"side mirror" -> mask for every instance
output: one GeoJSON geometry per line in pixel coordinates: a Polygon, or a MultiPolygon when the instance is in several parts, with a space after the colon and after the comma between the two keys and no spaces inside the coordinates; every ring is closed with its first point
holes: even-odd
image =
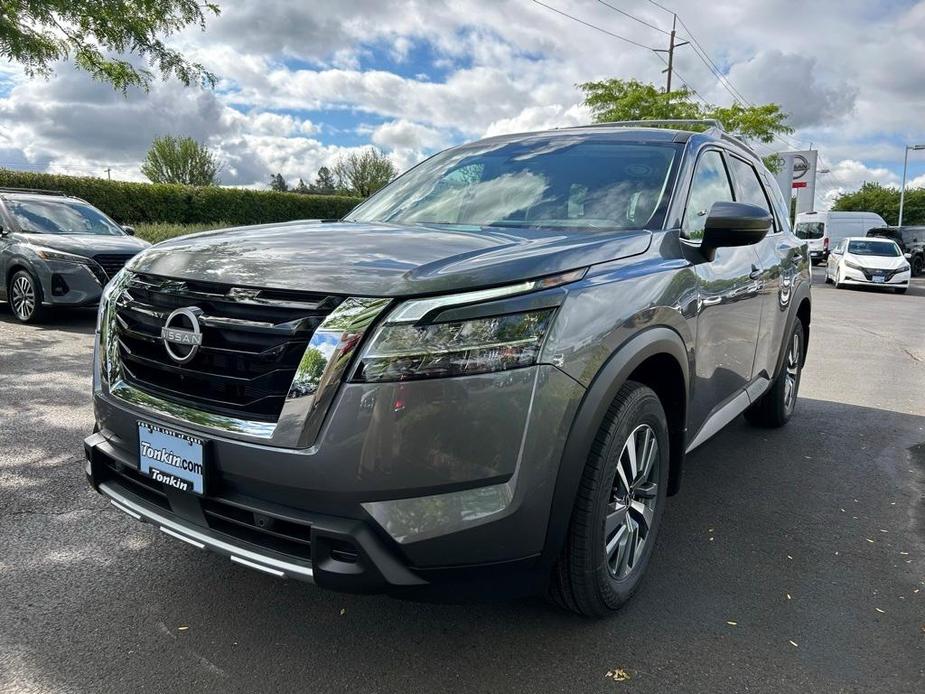
{"type": "Polygon", "coordinates": [[[135,231],[134,227],[127,225],[122,225],[122,228],[125,233],[131,236],[134,236],[136,232],[135,231]]]}
{"type": "Polygon", "coordinates": [[[1,225],[0,226],[0,237],[4,237],[10,233],[8,229],[7,229],[1,225]]]}
{"type": "Polygon", "coordinates": [[[904,256],[907,260],[911,260],[912,258],[912,254],[908,252],[904,254],[904,256]]]}
{"type": "Polygon", "coordinates": [[[701,243],[701,251],[708,260],[713,260],[716,248],[746,246],[758,243],[765,237],[773,223],[773,218],[768,211],[758,206],[745,203],[721,201],[714,203],[707,218],[701,243]]]}

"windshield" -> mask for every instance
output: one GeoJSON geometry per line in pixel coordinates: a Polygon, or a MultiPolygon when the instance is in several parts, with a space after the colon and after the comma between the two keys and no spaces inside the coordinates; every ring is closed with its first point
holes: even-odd
{"type": "Polygon", "coordinates": [[[900,251],[895,243],[887,241],[861,240],[853,240],[849,242],[847,250],[850,254],[868,256],[895,257],[900,256],[900,251]]]}
{"type": "Polygon", "coordinates": [[[121,228],[97,209],[86,203],[73,200],[41,200],[7,199],[6,206],[24,232],[55,234],[63,235],[72,234],[85,234],[119,236],[125,234],[121,228]]]}
{"type": "Polygon", "coordinates": [[[795,232],[794,232],[797,237],[801,239],[819,239],[823,237],[824,231],[824,223],[820,222],[803,222],[796,224],[795,232]]]}
{"type": "Polygon", "coordinates": [[[489,226],[558,227],[578,230],[642,228],[648,226],[666,195],[678,145],[630,144],[557,136],[513,142],[479,144],[453,149],[435,156],[408,172],[356,209],[347,219],[351,221],[489,226]]]}

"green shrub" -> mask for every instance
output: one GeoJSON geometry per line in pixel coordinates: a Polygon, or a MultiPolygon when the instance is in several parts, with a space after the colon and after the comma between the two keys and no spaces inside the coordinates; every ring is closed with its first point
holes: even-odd
{"type": "Polygon", "coordinates": [[[298,219],[325,219],[340,218],[362,200],[358,198],[332,195],[312,195],[220,187],[195,187],[172,184],[133,183],[95,178],[15,171],[0,168],[0,187],[19,187],[57,190],[86,200],[120,223],[216,224],[216,220],[224,220],[225,225],[243,225],[290,221],[298,219]]]}

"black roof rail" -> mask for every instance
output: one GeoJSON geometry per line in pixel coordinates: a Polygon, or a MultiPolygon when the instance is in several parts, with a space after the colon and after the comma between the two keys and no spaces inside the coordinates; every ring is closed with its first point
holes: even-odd
{"type": "MultiPolygon", "coordinates": [[[[647,119],[645,120],[632,120],[614,121],[594,123],[590,126],[645,127],[656,127],[671,126],[694,125],[704,125],[725,132],[723,124],[718,119],[647,119]]],[[[588,126],[578,126],[581,127],[590,127],[588,126]]]]}
{"type": "Polygon", "coordinates": [[[51,195],[69,197],[65,192],[45,189],[9,187],[0,186],[0,193],[25,193],[32,194],[51,195]]]}

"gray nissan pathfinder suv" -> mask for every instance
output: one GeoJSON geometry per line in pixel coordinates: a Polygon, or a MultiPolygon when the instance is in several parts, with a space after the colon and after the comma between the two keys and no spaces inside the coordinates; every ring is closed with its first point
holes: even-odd
{"type": "Polygon", "coordinates": [[[105,284],[120,271],[127,261],[150,244],[134,237],[131,227],[122,227],[86,201],[54,191],[10,188],[0,188],[0,299],[8,302],[16,319],[25,323],[40,322],[48,308],[96,306],[105,284]]]}
{"type": "Polygon", "coordinates": [[[213,550],[240,565],[281,578],[307,580],[329,589],[425,597],[546,592],[562,605],[585,615],[606,615],[630,598],[650,562],[667,497],[679,489],[685,456],[742,413],[757,426],[781,427],[794,412],[810,327],[810,272],[806,245],[790,232],[787,202],[755,153],[717,126],[699,132],[623,123],[496,137],[444,151],[409,171],[338,221],[304,221],[212,232],[164,242],[140,254],[108,285],[100,310],[93,380],[97,430],[85,442],[89,483],[126,514],[196,548],[213,550]]]}

